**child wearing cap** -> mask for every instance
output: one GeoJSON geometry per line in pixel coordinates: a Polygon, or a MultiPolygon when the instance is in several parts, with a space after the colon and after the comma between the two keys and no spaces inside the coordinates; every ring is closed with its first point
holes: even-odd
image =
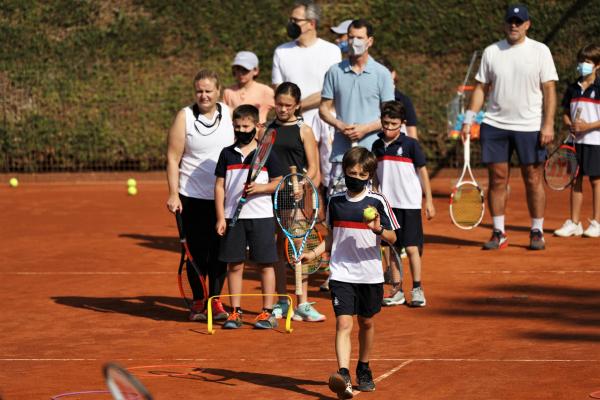
{"type": "Polygon", "coordinates": [[[330,28],[331,32],[332,32],[337,36],[334,42],[338,45],[343,55],[347,54],[349,50],[348,37],[348,29],[353,20],[349,19],[342,22],[338,25],[330,28]]]}
{"type": "Polygon", "coordinates": [[[255,80],[259,73],[259,62],[258,58],[253,52],[247,51],[240,51],[236,55],[232,64],[232,73],[235,78],[237,83],[225,89],[223,95],[223,102],[229,106],[231,110],[243,104],[249,104],[254,106],[259,109],[259,121],[262,126],[267,119],[268,112],[274,107],[274,92],[272,88],[255,80]]]}

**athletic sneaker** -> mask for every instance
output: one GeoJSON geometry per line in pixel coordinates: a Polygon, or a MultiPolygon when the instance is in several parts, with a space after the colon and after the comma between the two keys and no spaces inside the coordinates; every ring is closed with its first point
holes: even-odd
{"type": "Polygon", "coordinates": [[[336,393],[338,399],[349,399],[353,398],[353,390],[350,375],[343,375],[337,372],[330,376],[328,384],[329,387],[332,392],[336,393]]]}
{"type": "Polygon", "coordinates": [[[424,291],[422,287],[417,287],[419,288],[413,288],[411,292],[411,301],[410,303],[411,307],[425,307],[426,305],[426,300],[424,295],[424,291]]]}
{"type": "Polygon", "coordinates": [[[256,321],[254,327],[260,329],[269,329],[276,328],[278,325],[276,317],[274,316],[272,312],[263,311],[258,315],[255,320],[256,321]]]}
{"type": "Polygon", "coordinates": [[[502,249],[508,246],[507,235],[499,230],[494,229],[490,241],[486,242],[483,246],[483,250],[489,250],[502,249]]]}
{"type": "Polygon", "coordinates": [[[195,302],[194,300],[188,319],[191,321],[206,321],[207,319],[204,306],[204,301],[200,300],[196,300],[195,302]]]}
{"type": "Polygon", "coordinates": [[[317,322],[323,321],[327,318],[318,312],[312,305],[315,302],[306,302],[308,303],[303,303],[299,305],[294,311],[294,316],[292,317],[294,321],[298,321],[317,322]]]}
{"type": "Polygon", "coordinates": [[[385,295],[382,301],[382,305],[387,306],[392,306],[405,304],[405,298],[404,294],[400,285],[396,286],[393,286],[389,294],[385,295]]]}
{"type": "Polygon", "coordinates": [[[289,307],[289,304],[287,300],[280,300],[274,305],[273,310],[273,315],[274,315],[276,319],[280,319],[285,315],[287,316],[288,311],[289,307]]]}
{"type": "Polygon", "coordinates": [[[581,222],[575,224],[571,219],[567,219],[560,229],[554,230],[554,235],[561,237],[580,236],[583,234],[583,228],[581,222]]]}
{"type": "Polygon", "coordinates": [[[212,300],[212,308],[213,320],[225,320],[228,318],[229,314],[225,310],[222,303],[219,298],[216,298],[212,300]]]}
{"type": "Polygon", "coordinates": [[[241,312],[237,312],[234,310],[228,317],[222,327],[224,329],[236,329],[241,327],[242,325],[242,314],[241,312]]]}
{"type": "Polygon", "coordinates": [[[357,390],[365,392],[370,392],[375,391],[375,384],[372,378],[372,373],[369,367],[360,369],[358,367],[356,371],[357,377],[357,383],[358,381],[357,390]]]}
{"type": "Polygon", "coordinates": [[[594,220],[590,220],[590,224],[583,234],[586,237],[592,238],[596,238],[600,237],[600,224],[598,221],[594,220]]]}
{"type": "Polygon", "coordinates": [[[329,277],[327,277],[325,281],[320,285],[319,290],[325,292],[329,291],[329,277]]]}
{"type": "Polygon", "coordinates": [[[544,250],[545,248],[545,241],[543,235],[541,231],[537,229],[534,229],[530,231],[530,244],[529,249],[532,250],[544,250]]]}

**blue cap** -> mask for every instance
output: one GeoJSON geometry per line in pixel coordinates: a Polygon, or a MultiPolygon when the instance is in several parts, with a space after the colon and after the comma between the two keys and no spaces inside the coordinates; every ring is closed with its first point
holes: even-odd
{"type": "Polygon", "coordinates": [[[514,18],[518,19],[521,21],[525,21],[529,20],[529,16],[527,6],[520,4],[515,4],[508,6],[507,11],[505,17],[505,21],[508,21],[514,18]]]}

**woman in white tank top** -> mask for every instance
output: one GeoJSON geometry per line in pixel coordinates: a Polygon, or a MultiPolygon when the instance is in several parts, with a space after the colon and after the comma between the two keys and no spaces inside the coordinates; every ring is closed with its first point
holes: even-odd
{"type": "MultiPolygon", "coordinates": [[[[167,165],[167,177],[169,192],[167,203],[168,210],[174,213],[179,210],[182,216],[184,229],[191,252],[202,274],[209,277],[209,296],[219,296],[226,274],[226,264],[217,260],[218,236],[215,229],[216,217],[214,201],[215,168],[221,149],[234,143],[234,137],[230,111],[226,105],[218,102],[221,88],[217,74],[212,71],[201,70],[194,79],[195,102],[179,111],[168,134],[167,165]]],[[[190,320],[206,320],[205,306],[200,295],[190,313],[190,320]]],[[[213,303],[214,319],[226,319],[227,315],[220,301],[216,298],[213,303]]],[[[194,293],[202,293],[202,288],[195,288],[194,293]]]]}

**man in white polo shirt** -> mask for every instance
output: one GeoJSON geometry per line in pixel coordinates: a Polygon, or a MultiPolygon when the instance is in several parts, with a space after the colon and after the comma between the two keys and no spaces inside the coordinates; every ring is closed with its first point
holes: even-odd
{"type": "Polygon", "coordinates": [[[545,246],[543,234],[543,223],[546,199],[543,183],[543,163],[546,158],[545,146],[553,141],[554,133],[554,119],[556,104],[555,82],[558,78],[550,50],[547,46],[526,36],[531,23],[526,5],[510,5],[506,11],[504,28],[506,39],[488,46],[484,51],[479,71],[476,77],[478,82],[474,90],[462,130],[463,141],[466,136],[475,115],[481,108],[487,95],[488,104],[481,131],[482,162],[488,165],[489,187],[488,201],[493,220],[493,233],[490,241],[482,247],[487,250],[500,249],[508,245],[504,224],[504,215],[507,196],[507,188],[510,172],[510,161],[513,150],[517,151],[527,195],[527,205],[531,219],[530,250],[543,250],[545,246]]]}

